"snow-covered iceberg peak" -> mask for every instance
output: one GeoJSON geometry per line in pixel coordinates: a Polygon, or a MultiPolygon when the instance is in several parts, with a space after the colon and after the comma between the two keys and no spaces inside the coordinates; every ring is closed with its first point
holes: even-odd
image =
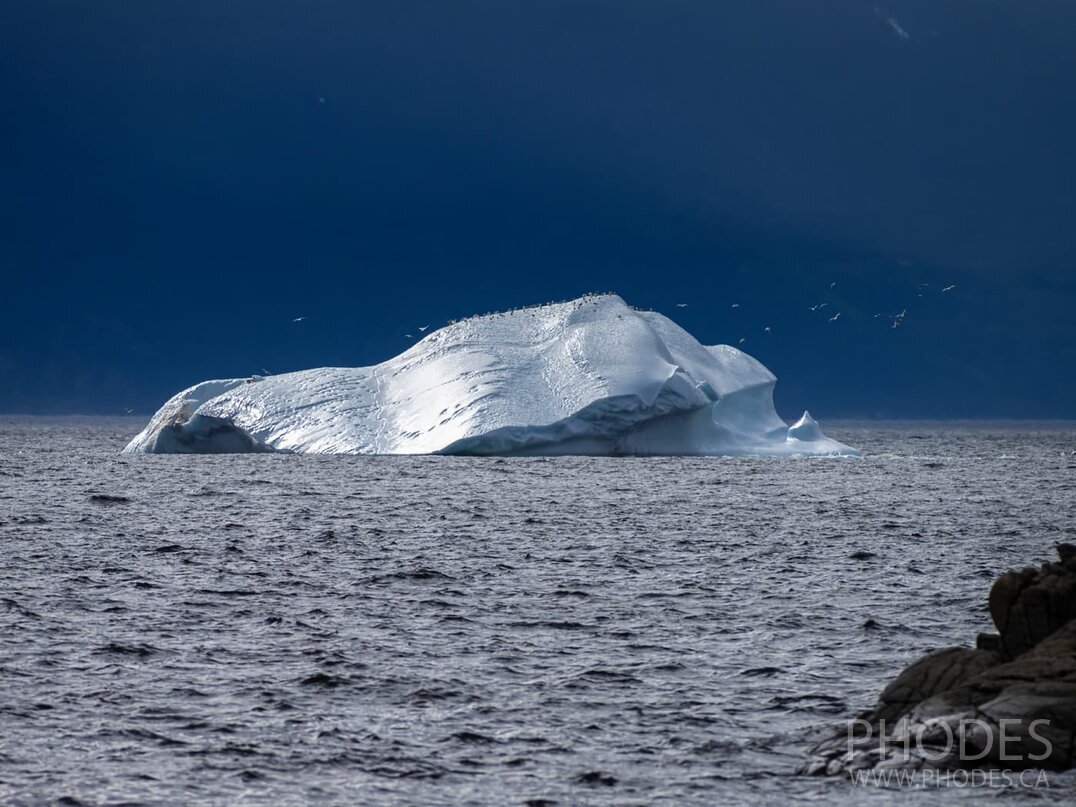
{"type": "Polygon", "coordinates": [[[206,453],[271,450],[308,453],[433,454],[855,455],[857,451],[827,438],[808,414],[790,429],[776,414],[771,399],[776,378],[758,361],[730,346],[705,347],[665,316],[631,308],[618,296],[609,294],[466,319],[441,327],[392,360],[370,367],[316,369],[273,376],[203,382],[177,394],[162,407],[125,451],[156,453],[206,453]]]}
{"type": "Polygon", "coordinates": [[[841,455],[859,452],[850,452],[847,446],[830,439],[823,432],[817,421],[816,421],[806,409],[800,419],[788,428],[786,442],[793,452],[798,453],[797,448],[801,446],[810,446],[806,453],[817,454],[828,454],[841,455]]]}
{"type": "Polygon", "coordinates": [[[816,441],[824,438],[821,428],[817,422],[806,409],[800,419],[788,429],[788,440],[811,441],[816,441]]]}

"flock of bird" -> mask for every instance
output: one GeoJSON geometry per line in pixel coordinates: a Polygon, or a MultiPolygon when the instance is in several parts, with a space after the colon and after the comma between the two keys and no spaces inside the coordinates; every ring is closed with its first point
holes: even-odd
{"type": "MultiPolygon", "coordinates": [[[[886,319],[890,324],[891,329],[899,328],[903,323],[907,314],[907,308],[895,314],[888,314],[881,312],[875,314],[874,319],[886,319]]],[[[822,311],[830,305],[827,301],[809,306],[808,310],[812,312],[822,311]]],[[[919,285],[916,297],[922,298],[931,286],[928,282],[919,285]]],[[[827,317],[827,322],[832,323],[838,322],[843,314],[840,310],[827,317]]],[[[956,284],[950,284],[940,289],[941,293],[946,294],[952,292],[957,288],[956,284]]],[[[762,328],[764,333],[769,334],[773,333],[772,326],[767,325],[762,328]]],[[[690,307],[688,303],[677,303],[676,307],[681,309],[690,307]]],[[[739,338],[738,343],[742,345],[747,343],[747,336],[739,338]]],[[[741,307],[741,303],[734,303],[729,307],[734,310],[741,307]]],[[[829,286],[830,290],[836,289],[837,284],[834,280],[829,286]]]]}
{"type": "MultiPolygon", "coordinates": [[[[884,319],[888,321],[891,329],[899,328],[903,323],[907,314],[906,308],[896,314],[876,313],[873,319],[884,319]]],[[[824,311],[830,304],[826,301],[809,306],[808,310],[812,312],[824,311]]],[[[925,282],[918,287],[917,297],[923,297],[931,285],[925,282]]],[[[843,312],[837,311],[831,316],[827,316],[826,321],[830,323],[835,323],[839,321],[843,312]]],[[[940,289],[940,293],[950,293],[957,288],[956,284],[950,284],[940,289]]],[[[423,334],[429,329],[430,324],[417,327],[418,334],[423,334]]],[[[293,325],[306,321],[306,316],[299,316],[292,320],[293,325]]],[[[766,334],[772,334],[773,330],[772,325],[765,325],[762,330],[766,334]]],[[[689,307],[689,303],[677,303],[675,308],[684,309],[689,307]]],[[[740,303],[732,303],[730,307],[733,311],[742,307],[740,303]]],[[[834,290],[837,285],[836,281],[829,283],[829,289],[834,290]]],[[[746,344],[747,336],[739,338],[739,344],[746,344]]],[[[411,333],[406,333],[404,338],[411,339],[417,338],[411,333]]],[[[453,324],[454,320],[447,324],[453,324]]]]}

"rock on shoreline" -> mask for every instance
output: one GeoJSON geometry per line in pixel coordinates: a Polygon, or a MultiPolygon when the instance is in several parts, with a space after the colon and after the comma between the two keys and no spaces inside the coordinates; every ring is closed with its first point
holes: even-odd
{"type": "Polygon", "coordinates": [[[800,772],[813,775],[837,775],[872,769],[1041,769],[1064,770],[1076,766],[1076,546],[1064,544],[1057,547],[1060,561],[1004,574],[996,580],[989,594],[989,611],[999,634],[979,635],[975,648],[948,648],[931,653],[909,666],[883,690],[874,709],[849,724],[845,730],[814,747],[800,772]]]}

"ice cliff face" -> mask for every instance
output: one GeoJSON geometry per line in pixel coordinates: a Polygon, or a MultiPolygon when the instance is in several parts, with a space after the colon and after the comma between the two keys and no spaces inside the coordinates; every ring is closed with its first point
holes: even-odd
{"type": "Polygon", "coordinates": [[[172,397],[125,449],[129,452],[168,453],[221,453],[271,450],[310,453],[395,454],[497,454],[850,455],[858,452],[827,438],[807,414],[792,430],[776,415],[771,399],[776,378],[755,359],[729,346],[704,347],[671,320],[657,313],[633,310],[614,294],[466,319],[431,333],[403,354],[376,366],[359,368],[323,368],[275,376],[203,382],[172,397]]]}

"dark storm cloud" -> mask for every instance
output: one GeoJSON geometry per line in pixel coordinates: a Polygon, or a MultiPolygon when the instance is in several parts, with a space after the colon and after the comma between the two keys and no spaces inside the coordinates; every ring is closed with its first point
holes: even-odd
{"type": "Polygon", "coordinates": [[[11,383],[0,391],[0,409],[114,409],[125,401],[144,407],[201,376],[381,360],[402,348],[398,333],[421,321],[612,287],[639,305],[665,306],[687,295],[711,307],[681,317],[703,341],[733,341],[777,316],[785,341],[744,345],[773,367],[789,397],[825,383],[831,411],[850,414],[1064,414],[1073,401],[1072,386],[1052,369],[1055,355],[1073,357],[1076,166],[1076,14],[1067,3],[652,2],[420,3],[55,3],[9,2],[0,13],[0,84],[12,124],[3,129],[3,262],[10,292],[0,335],[0,362],[11,383]],[[803,312],[839,276],[832,303],[846,309],[844,334],[819,329],[803,312]],[[899,342],[872,321],[875,312],[918,305],[899,342]],[[959,282],[961,300],[916,297],[919,284],[959,282]],[[724,304],[733,297],[753,301],[760,322],[732,320],[724,304]],[[303,335],[282,326],[300,313],[311,315],[303,335]],[[1030,373],[1035,392],[1011,382],[1030,373]]]}

